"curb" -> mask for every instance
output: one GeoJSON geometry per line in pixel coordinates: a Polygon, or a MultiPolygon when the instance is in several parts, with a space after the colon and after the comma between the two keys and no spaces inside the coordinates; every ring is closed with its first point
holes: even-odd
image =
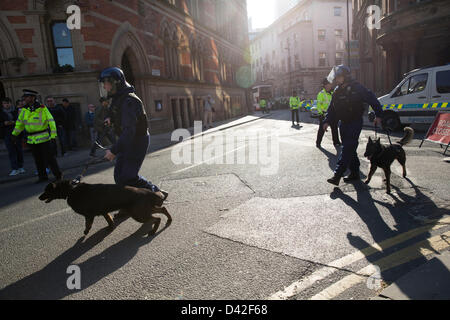
{"type": "MultiPolygon", "coordinates": [[[[202,136],[222,131],[238,126],[246,124],[255,121],[268,117],[270,114],[262,116],[246,121],[228,126],[215,130],[208,132],[203,132],[194,136],[192,136],[187,140],[192,140],[201,136],[202,136]]],[[[15,182],[22,180],[31,179],[36,178],[36,176],[25,175],[27,176],[18,176],[14,178],[6,179],[0,179],[0,185],[15,182]]],[[[150,155],[155,152],[168,148],[178,143],[172,144],[170,143],[166,145],[159,147],[146,155],[150,155]]],[[[66,168],[61,168],[62,171],[69,170],[81,167],[85,165],[84,161],[83,163],[70,166],[66,168]]],[[[107,162],[99,162],[97,163],[93,163],[93,165],[102,164],[107,162]]]]}

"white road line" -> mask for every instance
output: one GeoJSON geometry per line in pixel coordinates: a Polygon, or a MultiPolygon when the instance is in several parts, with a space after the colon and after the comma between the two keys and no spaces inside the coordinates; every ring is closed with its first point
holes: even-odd
{"type": "Polygon", "coordinates": [[[228,152],[223,154],[209,159],[196,164],[174,172],[170,173],[171,174],[175,174],[183,172],[191,169],[204,164],[218,158],[223,157],[226,155],[234,152],[247,146],[245,145],[242,146],[237,148],[236,148],[228,152]]]}
{"type": "Polygon", "coordinates": [[[443,239],[450,236],[450,232],[445,232],[444,234],[435,236],[424,241],[422,241],[404,249],[394,253],[377,261],[372,265],[367,266],[359,271],[355,274],[351,274],[336,282],[311,298],[311,300],[330,300],[338,296],[352,287],[367,280],[372,275],[376,272],[374,265],[379,265],[382,272],[410,261],[436,252],[440,252],[449,247],[449,243],[443,239]]]}
{"type": "Polygon", "coordinates": [[[4,229],[1,229],[0,232],[1,233],[7,232],[14,229],[19,228],[28,224],[36,222],[53,216],[72,210],[71,208],[66,208],[56,212],[46,215],[30,220],[24,222],[20,224],[14,225],[4,229]]]}
{"type": "Polygon", "coordinates": [[[388,239],[380,243],[375,243],[369,247],[360,251],[357,251],[332,262],[326,267],[324,267],[314,272],[309,276],[293,283],[284,289],[275,293],[268,298],[270,300],[286,300],[293,296],[297,295],[317,282],[322,280],[341,269],[366,257],[379,251],[381,251],[412,238],[425,232],[432,230],[437,230],[447,225],[445,223],[450,222],[450,216],[437,221],[435,225],[431,228],[427,226],[420,227],[406,232],[390,239],[388,239]]]}

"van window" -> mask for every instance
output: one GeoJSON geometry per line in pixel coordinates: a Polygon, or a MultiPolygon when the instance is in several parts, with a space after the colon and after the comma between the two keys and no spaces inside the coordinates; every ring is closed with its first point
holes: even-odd
{"type": "Polygon", "coordinates": [[[408,94],[416,93],[425,90],[427,84],[428,74],[421,74],[411,77],[408,92],[408,94]]]}
{"type": "Polygon", "coordinates": [[[437,72],[436,76],[436,80],[437,92],[440,93],[450,93],[450,70],[446,71],[443,71],[437,72]]]}
{"type": "Polygon", "coordinates": [[[405,80],[404,80],[402,84],[400,86],[392,96],[391,98],[392,98],[405,95],[407,94],[410,80],[410,78],[409,78],[405,80]]]}

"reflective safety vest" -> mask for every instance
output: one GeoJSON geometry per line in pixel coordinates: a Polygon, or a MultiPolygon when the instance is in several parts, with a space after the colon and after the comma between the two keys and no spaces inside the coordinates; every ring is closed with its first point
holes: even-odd
{"type": "Polygon", "coordinates": [[[317,98],[317,110],[320,115],[322,115],[326,113],[331,102],[332,97],[332,93],[333,92],[329,93],[324,89],[323,89],[318,93],[317,98]]]}
{"type": "Polygon", "coordinates": [[[57,131],[55,122],[51,114],[47,108],[43,105],[36,104],[31,107],[27,106],[23,108],[19,116],[12,134],[17,137],[24,129],[28,135],[27,142],[29,144],[38,144],[46,142],[51,139],[55,139],[57,135],[57,131]]]}
{"type": "Polygon", "coordinates": [[[294,110],[299,109],[300,105],[300,99],[297,97],[292,97],[294,96],[290,97],[290,108],[294,110]]]}
{"type": "Polygon", "coordinates": [[[262,99],[261,98],[259,105],[260,103],[260,106],[261,108],[265,108],[267,103],[266,100],[262,99]]]}

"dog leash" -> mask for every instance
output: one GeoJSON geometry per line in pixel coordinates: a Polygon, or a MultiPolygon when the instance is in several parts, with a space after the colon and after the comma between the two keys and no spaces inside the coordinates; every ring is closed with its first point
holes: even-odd
{"type": "MultiPolygon", "coordinates": [[[[76,178],[72,180],[72,184],[74,185],[79,184],[86,173],[90,165],[99,160],[100,160],[100,163],[103,159],[104,158],[96,157],[89,157],[89,159],[86,163],[80,175],[79,174],[76,178]]],[[[97,141],[95,141],[95,143],[100,149],[104,150],[108,150],[108,149],[104,147],[97,141]]]]}
{"type": "MultiPolygon", "coordinates": [[[[392,144],[390,134],[388,129],[384,129],[384,132],[387,134],[390,145],[392,146],[392,144]]],[[[376,124],[374,125],[375,129],[375,140],[379,139],[378,138],[377,134],[378,132],[378,128],[376,124]]]]}

